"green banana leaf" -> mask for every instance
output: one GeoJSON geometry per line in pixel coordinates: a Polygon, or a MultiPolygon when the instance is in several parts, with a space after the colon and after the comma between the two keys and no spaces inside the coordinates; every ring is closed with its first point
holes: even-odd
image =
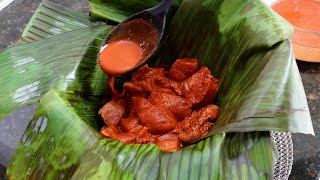
{"type": "Polygon", "coordinates": [[[36,102],[47,92],[53,88],[74,92],[84,96],[101,97],[107,89],[107,79],[103,72],[97,67],[95,58],[102,40],[106,33],[111,30],[112,26],[98,25],[90,21],[90,17],[75,11],[70,10],[54,4],[48,1],[44,1],[37,10],[26,27],[18,44],[21,44],[38,41],[36,43],[21,45],[8,49],[0,50],[0,69],[3,74],[0,79],[0,105],[0,118],[11,112],[19,107],[36,102]],[[52,36],[57,34],[62,34],[59,36],[52,36]]]}
{"type": "Polygon", "coordinates": [[[71,10],[55,4],[51,2],[46,0],[41,3],[27,25],[22,34],[21,38],[18,42],[18,44],[28,43],[32,42],[37,41],[46,37],[82,28],[94,25],[97,23],[92,22],[92,18],[79,12],[71,10]]]}
{"type": "MultiPolygon", "coordinates": [[[[149,0],[145,1],[137,0],[107,0],[109,1],[103,0],[90,0],[89,2],[90,14],[93,17],[100,18],[116,22],[120,22],[124,20],[133,14],[148,8],[154,7],[155,6],[161,2],[161,0],[149,0]]],[[[182,1],[183,0],[175,0],[175,1],[172,6],[173,11],[174,11],[178,8],[182,1]]]]}
{"type": "MultiPolygon", "coordinates": [[[[176,153],[163,153],[154,145],[125,145],[119,142],[105,139],[101,139],[97,130],[92,128],[95,124],[82,115],[77,114],[79,109],[74,107],[70,101],[84,102],[79,96],[68,95],[51,90],[41,99],[34,116],[27,129],[11,161],[7,173],[8,179],[70,179],[100,179],[104,178],[117,179],[185,179],[189,178],[194,179],[200,178],[205,179],[233,179],[237,177],[241,179],[270,179],[273,154],[272,144],[268,133],[260,132],[251,133],[221,134],[207,138],[203,141],[187,147],[176,153]]],[[[85,110],[90,111],[93,115],[96,111],[92,109],[85,110]]],[[[92,103],[88,100],[84,105],[92,103]]]]}
{"type": "MultiPolygon", "coordinates": [[[[176,153],[164,153],[154,145],[125,145],[119,142],[107,139],[101,139],[97,130],[92,128],[93,124],[84,116],[78,114],[78,107],[74,107],[70,101],[81,101],[83,105],[90,104],[90,101],[84,101],[81,97],[59,92],[51,89],[41,100],[36,110],[34,117],[30,123],[11,161],[7,174],[9,179],[91,179],[199,179],[234,179],[234,176],[238,179],[271,179],[273,151],[270,137],[268,133],[262,132],[249,133],[221,134],[210,137],[196,144],[187,147],[176,153]]],[[[95,110],[87,108],[81,110],[95,114],[95,110]]]]}
{"type": "MultiPolygon", "coordinates": [[[[290,43],[290,27],[260,1],[230,0],[207,1],[184,0],[172,20],[165,40],[155,59],[163,59],[162,63],[167,63],[179,57],[197,57],[202,65],[208,66],[220,81],[220,87],[216,102],[221,107],[221,114],[212,131],[208,137],[175,153],[163,153],[154,145],[125,145],[116,141],[100,138],[99,133],[100,121],[96,111],[102,106],[102,98],[108,90],[106,78],[96,64],[96,55],[102,38],[112,27],[98,24],[89,17],[44,1],[31,20],[23,34],[21,43],[29,43],[0,51],[0,84],[0,113],[1,117],[21,106],[37,101],[42,97],[34,116],[27,129],[8,167],[7,175],[9,179],[20,179],[24,178],[39,179],[200,179],[272,179],[272,165],[277,157],[275,149],[267,132],[247,132],[278,130],[313,134],[312,126],[303,88],[290,43]],[[63,24],[58,31],[50,29],[57,28],[57,21],[63,24]],[[37,23],[39,18],[46,24],[37,23]],[[41,29],[41,34],[34,29],[41,29]]],[[[104,14],[100,17],[118,22],[133,13],[156,2],[146,1],[139,6],[133,6],[139,0],[125,1],[101,1],[91,0],[91,15],[104,14]],[[126,11],[120,18],[118,11],[126,11]],[[132,4],[120,4],[124,2],[132,2],[132,4]],[[112,2],[107,7],[106,2],[112,2]],[[93,3],[97,8],[92,8],[93,3]]]]}
{"type": "Polygon", "coordinates": [[[0,96],[0,118],[12,111],[21,106],[35,102],[39,100],[43,94],[53,88],[61,89],[67,91],[72,91],[81,95],[89,94],[93,96],[101,94],[106,90],[100,87],[100,80],[107,85],[106,77],[99,70],[96,65],[95,57],[98,52],[100,42],[106,32],[110,30],[110,26],[95,25],[87,28],[73,31],[57,36],[52,36],[34,43],[18,46],[0,51],[0,69],[2,74],[0,80],[1,87],[0,96]],[[99,36],[101,37],[96,41],[92,41],[99,36]],[[88,71],[96,71],[93,73],[85,73],[88,71]],[[62,40],[65,43],[61,44],[62,40]]]}
{"type": "Polygon", "coordinates": [[[291,27],[279,16],[259,1],[254,0],[248,1],[236,0],[202,1],[185,0],[181,6],[171,23],[169,34],[171,35],[168,44],[171,54],[177,57],[197,57],[202,65],[206,65],[219,80],[219,93],[217,97],[217,104],[221,109],[221,113],[210,135],[222,132],[249,131],[266,131],[270,130],[306,133],[314,134],[303,86],[289,40],[291,27]],[[192,11],[187,17],[185,14],[192,11]]]}
{"type": "MultiPolygon", "coordinates": [[[[159,56],[170,64],[173,60],[183,57],[197,57],[202,65],[207,66],[220,81],[217,103],[221,109],[221,113],[209,136],[223,132],[267,131],[272,130],[314,134],[308,106],[302,83],[289,40],[292,33],[292,27],[262,2],[254,0],[249,1],[237,0],[205,0],[201,1],[191,0],[184,0],[169,26],[169,36],[166,40],[166,47],[162,47],[159,56]]],[[[103,14],[105,19],[113,19],[107,14],[108,4],[121,5],[115,1],[91,0],[90,3],[101,9],[91,8],[91,13],[103,14]]],[[[123,5],[125,10],[128,5],[123,5]]]]}

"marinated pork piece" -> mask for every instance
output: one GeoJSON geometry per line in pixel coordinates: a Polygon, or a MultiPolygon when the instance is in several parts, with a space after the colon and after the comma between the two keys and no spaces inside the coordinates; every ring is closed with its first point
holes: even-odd
{"type": "Polygon", "coordinates": [[[182,144],[178,138],[179,137],[175,134],[164,134],[166,135],[159,136],[156,143],[157,145],[162,151],[167,152],[174,152],[180,150],[183,145],[182,144]]]}
{"type": "Polygon", "coordinates": [[[146,65],[140,68],[134,73],[132,77],[132,81],[124,83],[124,89],[130,93],[130,94],[135,95],[145,96],[149,95],[152,91],[153,89],[157,89],[158,88],[156,84],[155,85],[155,80],[160,77],[164,77],[165,76],[165,72],[163,68],[156,68],[158,69],[151,68],[146,65]]]}
{"type": "Polygon", "coordinates": [[[123,143],[130,144],[134,143],[138,143],[143,144],[152,142],[156,141],[156,138],[152,138],[150,133],[148,132],[147,128],[141,125],[137,125],[133,127],[130,131],[126,132],[122,132],[118,127],[114,125],[109,125],[111,126],[105,126],[101,129],[101,133],[104,137],[108,137],[114,139],[115,139],[123,143]]]}
{"type": "Polygon", "coordinates": [[[178,123],[175,129],[170,132],[170,133],[179,134],[193,127],[198,126],[200,125],[198,121],[198,114],[196,112],[192,112],[191,116],[187,117],[182,121],[178,123]]]}
{"type": "Polygon", "coordinates": [[[126,118],[124,118],[120,121],[120,125],[121,129],[123,132],[127,132],[134,128],[135,126],[140,125],[139,118],[135,116],[130,116],[126,118]]]}
{"type": "Polygon", "coordinates": [[[216,119],[218,115],[219,109],[216,105],[211,104],[205,107],[204,107],[197,111],[194,111],[191,116],[187,117],[181,122],[177,125],[177,127],[170,133],[177,133],[180,141],[186,143],[194,142],[195,141],[207,135],[209,130],[212,126],[213,124],[209,122],[213,122],[216,119]]]}
{"type": "Polygon", "coordinates": [[[147,127],[149,132],[153,134],[157,134],[164,133],[168,132],[172,130],[176,127],[177,122],[172,112],[168,109],[162,106],[155,106],[153,105],[152,107],[145,109],[140,113],[139,117],[142,124],[147,127]]]}
{"type": "Polygon", "coordinates": [[[165,134],[163,135],[158,137],[157,140],[157,141],[161,141],[174,140],[178,140],[178,138],[177,134],[173,134],[167,133],[169,134],[165,134]]]}
{"type": "Polygon", "coordinates": [[[155,89],[155,86],[154,79],[149,78],[149,79],[142,80],[138,81],[133,81],[124,83],[124,89],[133,96],[147,96],[151,93],[152,89],[155,89]]]}
{"type": "Polygon", "coordinates": [[[151,68],[147,66],[149,65],[145,65],[141,67],[140,67],[137,71],[133,73],[132,78],[133,81],[139,80],[152,79],[152,78],[165,76],[165,70],[162,68],[151,68]]]}
{"type": "Polygon", "coordinates": [[[154,90],[150,95],[148,99],[149,99],[153,92],[164,93],[172,95],[177,95],[173,90],[165,88],[158,88],[154,90]]]}
{"type": "Polygon", "coordinates": [[[192,109],[191,111],[192,105],[191,101],[186,98],[174,94],[170,94],[163,92],[153,91],[150,95],[148,99],[148,101],[154,105],[161,105],[166,108],[170,109],[173,113],[176,119],[180,121],[181,121],[186,117],[191,115],[192,109]]]}
{"type": "Polygon", "coordinates": [[[214,78],[211,74],[211,72],[207,67],[203,67],[195,73],[189,78],[182,82],[182,94],[190,100],[196,108],[207,105],[214,102],[213,101],[214,97],[215,97],[218,90],[218,80],[214,78]]]}
{"type": "Polygon", "coordinates": [[[209,105],[200,109],[200,110],[192,112],[191,116],[187,117],[181,122],[180,122],[172,132],[172,133],[176,133],[180,134],[182,132],[186,131],[195,127],[201,126],[206,123],[209,122],[213,122],[215,121],[217,117],[219,112],[219,108],[215,105],[211,104],[212,105],[209,105]]]}
{"type": "Polygon", "coordinates": [[[132,97],[131,99],[131,103],[130,105],[132,113],[138,116],[139,118],[140,113],[145,109],[147,109],[151,107],[153,105],[150,102],[145,99],[146,98],[141,97],[137,96],[139,97],[132,97]]]}
{"type": "Polygon", "coordinates": [[[137,134],[129,132],[127,133],[122,133],[120,129],[115,125],[108,125],[110,126],[106,126],[102,127],[101,132],[101,134],[105,137],[106,137],[118,140],[119,141],[126,144],[133,143],[135,143],[136,135],[137,134]]]}
{"type": "Polygon", "coordinates": [[[213,77],[209,69],[205,67],[198,69],[198,63],[196,59],[187,58],[177,60],[172,66],[168,73],[162,68],[151,68],[146,65],[138,69],[132,76],[132,80],[124,84],[124,90],[122,94],[115,97],[100,109],[99,113],[107,125],[101,129],[102,136],[114,139],[126,144],[135,143],[155,143],[163,152],[174,152],[179,150],[184,146],[196,141],[206,136],[213,125],[213,122],[218,118],[219,109],[216,105],[212,104],[218,89],[218,80],[213,77]]]}
{"type": "Polygon", "coordinates": [[[188,129],[188,130],[181,132],[178,136],[178,137],[180,141],[186,143],[190,143],[200,139],[208,134],[209,129],[211,128],[213,124],[208,122],[207,122],[202,125],[197,125],[194,127],[188,129]]]}
{"type": "Polygon", "coordinates": [[[182,95],[181,87],[181,83],[177,82],[176,82],[165,77],[159,76],[160,77],[156,77],[154,83],[155,81],[155,85],[156,85],[154,89],[156,90],[156,88],[166,88],[171,90],[175,92],[178,95],[182,95]]]}
{"type": "Polygon", "coordinates": [[[211,104],[207,106],[202,108],[198,111],[197,110],[199,124],[203,124],[203,123],[208,121],[213,122],[217,119],[219,112],[219,107],[213,104],[211,104]]]}
{"type": "Polygon", "coordinates": [[[144,96],[144,90],[142,86],[141,87],[139,83],[138,82],[140,81],[135,81],[131,82],[125,82],[123,86],[124,90],[127,90],[125,91],[133,95],[144,96]]]}
{"type": "Polygon", "coordinates": [[[198,63],[197,59],[191,58],[182,58],[184,59],[179,59],[174,62],[170,69],[168,74],[169,78],[175,81],[181,82],[187,79],[188,78],[198,70],[198,63]]]}
{"type": "Polygon", "coordinates": [[[147,128],[143,126],[139,126],[142,128],[139,128],[139,131],[135,130],[134,130],[136,134],[136,142],[140,144],[151,143],[149,142],[154,141],[151,134],[149,132],[147,128]]]}
{"type": "Polygon", "coordinates": [[[99,110],[98,114],[100,114],[102,118],[107,125],[114,125],[118,124],[123,117],[125,113],[126,109],[126,103],[124,99],[117,97],[113,98],[112,99],[112,100],[107,103],[99,110]]]}
{"type": "Polygon", "coordinates": [[[166,141],[161,141],[156,143],[156,144],[162,151],[167,152],[175,152],[181,149],[182,146],[180,141],[178,140],[168,140],[166,141]]]}

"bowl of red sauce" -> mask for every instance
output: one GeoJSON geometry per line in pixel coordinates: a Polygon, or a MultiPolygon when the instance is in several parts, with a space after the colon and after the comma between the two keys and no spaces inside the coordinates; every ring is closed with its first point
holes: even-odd
{"type": "Polygon", "coordinates": [[[294,26],[294,35],[292,41],[294,52],[296,59],[305,61],[314,62],[320,62],[320,0],[281,0],[283,1],[278,1],[272,4],[272,9],[275,11],[294,26]]]}

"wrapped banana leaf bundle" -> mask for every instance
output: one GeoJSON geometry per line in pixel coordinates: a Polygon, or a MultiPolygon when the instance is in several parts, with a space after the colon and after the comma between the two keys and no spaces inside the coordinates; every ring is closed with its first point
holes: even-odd
{"type": "Polygon", "coordinates": [[[164,38],[158,51],[151,59],[149,63],[155,66],[162,64],[172,64],[175,59],[186,57],[198,58],[200,66],[207,66],[219,81],[219,89],[215,102],[220,108],[220,115],[206,137],[173,153],[162,152],[155,144],[126,144],[110,139],[101,137],[99,131],[103,124],[97,112],[104,105],[103,100],[110,96],[107,77],[101,70],[97,62],[97,55],[103,39],[114,26],[134,13],[158,4],[160,0],[89,0],[90,16],[57,5],[46,0],[41,3],[29,22],[16,46],[6,49],[0,50],[0,119],[20,107],[40,101],[38,106],[11,160],[7,173],[8,179],[232,179],[272,179],[272,167],[277,157],[277,151],[269,135],[269,131],[279,131],[314,134],[303,86],[293,53],[290,39],[292,32],[291,26],[262,2],[257,0],[177,0],[170,10],[164,38]]]}

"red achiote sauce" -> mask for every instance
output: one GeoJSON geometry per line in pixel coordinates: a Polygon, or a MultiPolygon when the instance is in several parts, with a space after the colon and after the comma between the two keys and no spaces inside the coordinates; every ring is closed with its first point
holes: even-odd
{"type": "Polygon", "coordinates": [[[104,47],[100,53],[98,58],[99,60],[99,64],[103,71],[108,73],[110,75],[115,75],[122,74],[133,68],[133,67],[139,63],[142,57],[143,53],[142,48],[136,43],[132,41],[126,40],[122,40],[120,41],[113,42],[109,44],[108,44],[104,47]]]}
{"type": "Polygon", "coordinates": [[[109,86],[114,94],[116,93],[114,86],[114,76],[118,75],[123,74],[131,70],[150,54],[154,49],[160,37],[156,29],[151,22],[145,20],[139,19],[135,19],[121,24],[121,30],[118,30],[117,36],[111,38],[108,43],[102,49],[98,57],[100,67],[109,77],[109,86]]]}
{"type": "Polygon", "coordinates": [[[293,40],[293,46],[295,55],[297,59],[308,61],[319,62],[320,60],[320,33],[319,35],[320,29],[320,0],[283,0],[278,3],[273,5],[272,8],[279,14],[293,25],[295,29],[293,40]]]}

